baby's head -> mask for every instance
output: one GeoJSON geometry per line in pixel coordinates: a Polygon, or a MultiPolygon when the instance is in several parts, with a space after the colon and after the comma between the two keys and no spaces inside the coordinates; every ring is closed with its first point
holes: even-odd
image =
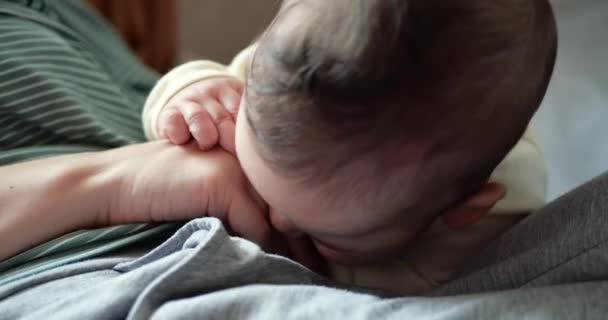
{"type": "Polygon", "coordinates": [[[402,247],[437,218],[447,213],[461,224],[472,223],[501,198],[501,189],[487,184],[490,174],[521,137],[544,95],[552,71],[556,46],[556,32],[551,8],[546,0],[294,0],[286,1],[274,22],[260,40],[248,76],[247,84],[237,123],[237,152],[245,172],[255,188],[271,207],[273,224],[284,233],[303,232],[310,236],[321,253],[329,259],[347,262],[371,259],[402,247]]]}

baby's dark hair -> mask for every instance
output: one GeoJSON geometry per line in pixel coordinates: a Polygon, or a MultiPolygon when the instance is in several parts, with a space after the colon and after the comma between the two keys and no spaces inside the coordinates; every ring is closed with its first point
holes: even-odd
{"type": "Polygon", "coordinates": [[[424,162],[425,175],[412,178],[421,189],[436,185],[461,191],[446,195],[446,202],[454,202],[472,192],[487,180],[493,170],[521,137],[544,96],[553,68],[556,49],[556,28],[551,8],[546,0],[286,0],[274,23],[261,38],[248,76],[246,94],[248,121],[256,140],[256,148],[265,161],[285,176],[309,185],[333,181],[343,186],[370,185],[369,178],[347,169],[359,160],[371,164],[370,173],[378,182],[395,180],[391,188],[404,184],[403,177],[398,177],[397,168],[414,159],[424,162]]]}

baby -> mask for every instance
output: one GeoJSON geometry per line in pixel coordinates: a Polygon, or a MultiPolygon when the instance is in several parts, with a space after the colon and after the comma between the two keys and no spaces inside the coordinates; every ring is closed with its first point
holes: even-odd
{"type": "Polygon", "coordinates": [[[236,154],[255,191],[269,204],[271,225],[288,237],[309,236],[319,253],[329,261],[332,276],[339,281],[406,293],[422,292],[450,279],[461,264],[481,246],[509,229],[530,211],[543,205],[546,176],[541,155],[527,128],[544,95],[552,72],[556,48],[556,32],[552,12],[547,0],[285,0],[274,22],[255,44],[238,55],[229,67],[205,60],[187,63],[167,74],[152,91],[144,110],[144,128],[149,139],[167,139],[178,145],[194,140],[203,150],[219,145],[236,154]]]}

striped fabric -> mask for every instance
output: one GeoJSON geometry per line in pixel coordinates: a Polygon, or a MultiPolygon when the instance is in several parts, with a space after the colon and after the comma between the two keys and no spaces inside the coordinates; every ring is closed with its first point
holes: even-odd
{"type": "Polygon", "coordinates": [[[7,155],[0,156],[0,164],[9,163],[4,157],[9,156],[10,160],[44,156],[34,146],[46,146],[53,154],[79,151],[74,146],[84,147],[88,150],[115,147],[144,140],[141,126],[140,113],[147,94],[157,79],[157,75],[139,64],[100,17],[87,10],[77,1],[45,1],[41,0],[25,1],[12,1],[2,0],[0,7],[0,150],[13,150],[7,155]],[[25,7],[21,3],[25,3],[38,10],[25,7]]]}
{"type": "Polygon", "coordinates": [[[146,224],[118,226],[96,230],[84,230],[69,234],[46,243],[0,263],[0,286],[35,274],[71,263],[88,259],[130,246],[155,236],[178,229],[181,223],[156,225],[146,224]]]}
{"type": "MultiPolygon", "coordinates": [[[[64,154],[101,150],[144,141],[140,115],[146,97],[159,76],[138,62],[104,20],[77,0],[0,0],[0,165],[64,154]]],[[[112,251],[176,226],[166,224],[161,226],[147,225],[130,225],[94,230],[80,231],[57,239],[0,263],[0,284],[37,272],[112,251]]]]}

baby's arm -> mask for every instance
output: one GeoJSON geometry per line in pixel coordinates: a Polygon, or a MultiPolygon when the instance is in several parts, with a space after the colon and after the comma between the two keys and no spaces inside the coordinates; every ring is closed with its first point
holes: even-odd
{"type": "Polygon", "coordinates": [[[176,144],[183,144],[194,138],[201,149],[210,149],[219,142],[226,150],[234,152],[234,122],[243,90],[243,84],[255,47],[251,46],[239,54],[228,67],[211,61],[198,61],[187,63],[178,67],[167,74],[157,83],[147,100],[143,112],[143,124],[146,136],[150,140],[167,139],[176,144]]]}

